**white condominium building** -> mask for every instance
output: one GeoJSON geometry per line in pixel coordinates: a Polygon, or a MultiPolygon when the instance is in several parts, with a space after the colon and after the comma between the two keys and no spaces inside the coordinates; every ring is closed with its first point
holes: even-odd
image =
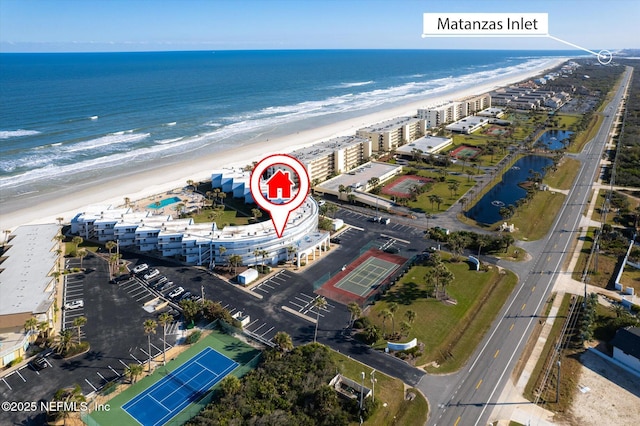
{"type": "Polygon", "coordinates": [[[368,139],[372,142],[371,149],[375,152],[386,152],[394,150],[398,147],[421,137],[425,134],[426,129],[425,120],[418,117],[401,117],[390,120],[367,127],[359,129],[356,133],[357,136],[368,139]]]}
{"type": "Polygon", "coordinates": [[[152,215],[147,213],[131,212],[100,207],[96,208],[88,208],[86,213],[79,213],[72,221],[72,233],[103,241],[117,241],[121,248],[130,248],[145,252],[153,252],[164,257],[170,257],[188,264],[210,266],[225,263],[230,255],[241,255],[243,265],[272,264],[290,259],[295,255],[300,260],[321,251],[322,247],[329,247],[329,232],[318,232],[319,207],[312,197],[307,197],[304,203],[289,215],[287,225],[281,239],[277,237],[271,220],[242,226],[227,226],[219,230],[214,222],[195,224],[192,219],[174,219],[169,215],[152,215]],[[262,253],[256,257],[256,249],[262,253]]]}
{"type": "Polygon", "coordinates": [[[308,147],[291,152],[290,155],[296,158],[303,164],[307,171],[311,182],[322,182],[331,177],[348,171],[368,161],[371,156],[372,150],[372,144],[369,139],[351,135],[339,137],[318,143],[308,147]]]}
{"type": "Polygon", "coordinates": [[[491,97],[488,93],[482,95],[476,96],[457,101],[449,102],[435,106],[418,109],[417,114],[418,118],[425,120],[427,129],[436,127],[457,121],[469,115],[472,115],[491,106],[491,97]]]}

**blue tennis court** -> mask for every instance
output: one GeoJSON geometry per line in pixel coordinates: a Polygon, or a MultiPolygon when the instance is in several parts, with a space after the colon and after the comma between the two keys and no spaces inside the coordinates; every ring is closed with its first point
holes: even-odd
{"type": "Polygon", "coordinates": [[[122,408],[140,424],[145,426],[158,425],[164,424],[190,404],[200,398],[211,388],[237,367],[239,364],[209,347],[202,351],[162,379],[123,405],[122,408]]]}

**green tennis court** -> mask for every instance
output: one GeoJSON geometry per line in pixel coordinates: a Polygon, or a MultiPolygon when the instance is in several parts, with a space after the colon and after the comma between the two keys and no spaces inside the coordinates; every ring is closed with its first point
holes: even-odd
{"type": "Polygon", "coordinates": [[[333,286],[335,287],[354,294],[358,296],[363,296],[368,293],[401,265],[375,257],[369,257],[362,263],[357,266],[338,282],[333,286]]]}

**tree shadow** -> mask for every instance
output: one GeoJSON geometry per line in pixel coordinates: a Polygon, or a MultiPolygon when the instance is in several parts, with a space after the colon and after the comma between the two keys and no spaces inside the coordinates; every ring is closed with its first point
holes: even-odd
{"type": "Polygon", "coordinates": [[[395,287],[393,291],[387,293],[385,299],[397,302],[404,305],[409,305],[415,300],[421,298],[427,298],[430,296],[430,292],[425,289],[420,287],[417,283],[411,281],[405,283],[399,287],[395,287]]]}

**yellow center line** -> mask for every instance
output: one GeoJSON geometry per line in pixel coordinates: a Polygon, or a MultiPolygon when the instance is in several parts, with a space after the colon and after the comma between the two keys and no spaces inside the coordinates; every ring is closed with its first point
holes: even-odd
{"type": "Polygon", "coordinates": [[[531,290],[531,292],[534,292],[536,287],[534,285],[531,290]]]}
{"type": "Polygon", "coordinates": [[[524,310],[526,305],[527,304],[523,304],[521,310],[524,310]]]}
{"type": "Polygon", "coordinates": [[[500,350],[497,350],[495,354],[494,353],[494,358],[497,358],[498,354],[499,354],[500,350]]]}
{"type": "Polygon", "coordinates": [[[481,378],[476,387],[477,390],[479,388],[482,382],[482,380],[481,378]]]}
{"type": "Polygon", "coordinates": [[[459,416],[456,421],[455,420],[454,426],[457,426],[460,421],[461,417],[459,416]]]}
{"type": "Polygon", "coordinates": [[[548,256],[547,258],[547,262],[549,262],[551,258],[551,256],[548,256]]]}
{"type": "Polygon", "coordinates": [[[514,327],[515,324],[513,322],[512,325],[510,327],[509,331],[511,331],[514,327]]]}

